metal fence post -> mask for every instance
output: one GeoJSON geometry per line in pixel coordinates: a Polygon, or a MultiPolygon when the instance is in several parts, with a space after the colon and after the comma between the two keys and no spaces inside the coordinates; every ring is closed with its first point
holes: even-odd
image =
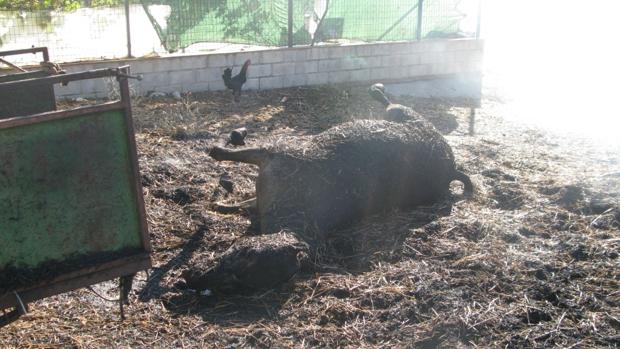
{"type": "Polygon", "coordinates": [[[477,18],[476,37],[476,39],[479,39],[480,37],[481,16],[482,12],[482,0],[480,0],[478,1],[477,18]]]}
{"type": "Polygon", "coordinates": [[[423,9],[423,0],[418,0],[418,6],[417,21],[416,38],[419,42],[420,41],[422,36],[422,29],[423,9]]]}
{"type": "Polygon", "coordinates": [[[131,44],[130,23],[130,17],[129,13],[130,9],[129,4],[129,0],[124,0],[125,6],[125,10],[126,26],[127,46],[127,55],[130,59],[132,57],[131,44]]]}
{"type": "Polygon", "coordinates": [[[293,45],[293,0],[289,0],[288,3],[288,32],[287,30],[288,36],[288,47],[292,47],[293,45]]]}

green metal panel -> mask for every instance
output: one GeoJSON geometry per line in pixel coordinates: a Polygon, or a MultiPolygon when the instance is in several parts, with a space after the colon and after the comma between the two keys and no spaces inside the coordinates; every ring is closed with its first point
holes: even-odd
{"type": "MultiPolygon", "coordinates": [[[[33,270],[43,265],[47,270],[54,261],[86,260],[96,255],[97,259],[106,254],[124,254],[128,251],[142,250],[139,210],[134,188],[126,121],[123,110],[109,111],[9,128],[0,130],[0,274],[6,271],[33,270]]],[[[7,278],[1,278],[0,282],[8,283],[7,278]]]]}

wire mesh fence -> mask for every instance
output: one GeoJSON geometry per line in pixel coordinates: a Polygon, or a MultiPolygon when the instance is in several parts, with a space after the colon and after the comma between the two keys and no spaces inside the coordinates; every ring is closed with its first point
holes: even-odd
{"type": "Polygon", "coordinates": [[[213,50],[232,44],[277,47],[291,45],[310,45],[328,42],[366,42],[423,39],[427,38],[475,36],[475,26],[465,26],[476,14],[471,4],[480,0],[221,0],[110,0],[0,0],[0,50],[19,49],[34,46],[48,46],[53,60],[62,62],[126,57],[129,53],[135,56],[158,55],[187,50],[213,50]]]}

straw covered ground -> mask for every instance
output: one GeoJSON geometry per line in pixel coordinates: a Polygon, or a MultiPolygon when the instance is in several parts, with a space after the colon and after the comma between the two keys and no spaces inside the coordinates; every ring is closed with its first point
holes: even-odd
{"type": "MultiPolygon", "coordinates": [[[[32,303],[31,312],[19,321],[0,330],[0,347],[38,348],[59,347],[92,348],[292,347],[531,348],[616,348],[620,346],[620,250],[620,151],[574,138],[560,137],[504,120],[505,106],[499,101],[486,99],[478,111],[475,136],[467,136],[469,111],[444,101],[394,97],[397,102],[409,105],[428,118],[446,135],[459,163],[475,182],[476,194],[472,199],[462,199],[456,183],[453,196],[436,205],[371,217],[343,231],[331,232],[327,246],[314,261],[315,272],[296,276],[279,288],[248,296],[200,295],[177,287],[181,272],[197,258],[214,260],[247,232],[250,222],[244,214],[223,215],[213,211],[213,203],[235,203],[252,197],[257,171],[252,165],[214,162],[208,155],[208,148],[238,126],[248,127],[247,145],[261,145],[283,136],[314,134],[349,119],[380,117],[382,108],[369,98],[364,87],[343,86],[276,90],[244,94],[241,105],[233,108],[229,92],[187,95],[178,100],[166,98],[138,98],[133,102],[137,141],[155,268],[137,276],[124,323],[119,320],[118,304],[104,301],[86,288],[32,303]],[[229,196],[217,183],[224,172],[231,176],[235,189],[229,196]]],[[[116,281],[95,285],[93,289],[106,298],[117,298],[116,281]]]]}

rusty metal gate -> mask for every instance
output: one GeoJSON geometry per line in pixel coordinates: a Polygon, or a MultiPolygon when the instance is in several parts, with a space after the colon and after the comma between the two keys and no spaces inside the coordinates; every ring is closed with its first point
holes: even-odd
{"type": "Polygon", "coordinates": [[[16,89],[27,91],[32,88],[70,83],[74,81],[99,78],[116,78],[120,89],[120,100],[79,107],[71,110],[50,111],[33,115],[19,116],[21,110],[11,117],[0,118],[0,325],[13,321],[26,310],[27,303],[43,298],[118,277],[127,277],[150,267],[150,250],[132,121],[128,82],[129,67],[122,67],[0,83],[0,96],[6,96],[16,89]]]}

